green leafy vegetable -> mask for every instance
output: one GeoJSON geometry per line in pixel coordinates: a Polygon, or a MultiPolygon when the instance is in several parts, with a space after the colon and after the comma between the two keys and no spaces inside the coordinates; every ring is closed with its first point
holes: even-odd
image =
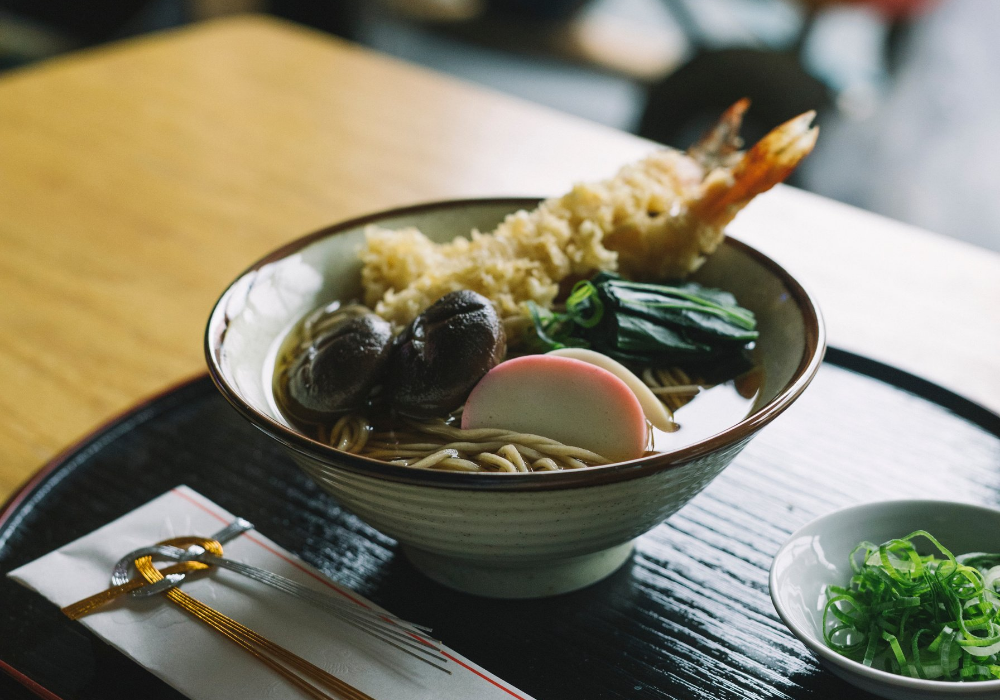
{"type": "Polygon", "coordinates": [[[754,315],[740,306],[730,293],[690,282],[673,285],[659,285],[627,281],[612,273],[603,272],[588,281],[577,282],[567,299],[564,312],[557,313],[530,306],[540,349],[549,350],[569,346],[589,347],[623,361],[644,364],[659,364],[681,360],[705,359],[740,350],[758,337],[754,315]]]}
{"type": "Polygon", "coordinates": [[[966,681],[1000,679],[1000,596],[996,587],[1000,580],[1000,554],[969,554],[956,557],[926,531],[917,531],[905,537],[877,545],[863,541],[850,554],[853,575],[847,587],[829,586],[823,620],[825,643],[839,653],[863,664],[914,678],[966,681]],[[928,541],[941,555],[920,556],[912,542],[920,537],[928,541]]]}

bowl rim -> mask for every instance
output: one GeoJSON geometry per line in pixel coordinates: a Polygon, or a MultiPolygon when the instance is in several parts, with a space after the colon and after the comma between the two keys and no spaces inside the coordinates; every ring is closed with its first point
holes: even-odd
{"type": "Polygon", "coordinates": [[[794,531],[774,555],[768,576],[769,594],[778,616],[792,634],[823,662],[833,665],[854,676],[858,676],[872,683],[894,686],[897,688],[959,696],[966,695],[979,696],[990,691],[1000,691],[1000,679],[962,683],[958,682],[913,678],[875,669],[841,655],[828,647],[820,640],[805,631],[791,619],[776,592],[778,587],[777,563],[789,547],[807,531],[827,520],[854,512],[856,516],[851,521],[863,522],[867,514],[890,508],[960,509],[970,511],[987,512],[996,517],[1000,517],[1000,510],[986,506],[958,501],[935,499],[893,499],[858,504],[837,509],[815,518],[794,531]]]}
{"type": "Polygon", "coordinates": [[[535,473],[487,474],[413,469],[343,452],[299,433],[262,413],[245,401],[226,381],[220,366],[221,349],[228,321],[224,311],[231,295],[245,277],[320,240],[388,218],[473,205],[488,206],[509,206],[511,212],[536,207],[542,197],[497,197],[441,200],[384,210],[341,221],[286,243],[256,261],[237,276],[225,289],[212,308],[205,331],[204,348],[210,377],[226,400],[253,425],[294,452],[354,474],[411,485],[466,490],[507,491],[539,491],[589,487],[630,480],[681,466],[715,451],[743,442],[785,410],[804,390],[819,369],[826,347],[826,335],[821,313],[814,299],[785,269],[754,248],[727,235],[723,243],[753,258],[782,282],[802,314],[806,332],[803,356],[791,379],[773,399],[737,423],[720,432],[674,451],[645,456],[632,460],[582,469],[535,473]]]}

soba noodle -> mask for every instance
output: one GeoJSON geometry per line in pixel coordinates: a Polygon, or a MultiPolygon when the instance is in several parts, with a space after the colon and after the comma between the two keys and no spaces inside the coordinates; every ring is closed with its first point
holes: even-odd
{"type": "Polygon", "coordinates": [[[660,368],[646,367],[641,376],[644,382],[663,403],[672,414],[684,405],[692,401],[699,392],[710,387],[699,379],[693,379],[680,368],[660,368]]]}
{"type": "Polygon", "coordinates": [[[463,471],[502,472],[509,473],[571,469],[610,463],[605,457],[583,448],[571,446],[541,436],[500,429],[463,430],[440,419],[428,421],[404,420],[400,430],[379,430],[360,414],[350,414],[340,418],[331,429],[327,443],[338,449],[408,467],[463,471]]]}
{"type": "MultiPolygon", "coordinates": [[[[330,430],[327,443],[340,450],[411,468],[477,472],[518,473],[575,469],[611,463],[605,457],[583,448],[567,445],[542,436],[499,429],[464,430],[442,419],[423,421],[405,419],[398,430],[380,430],[361,414],[351,413],[338,419],[330,430]]],[[[643,380],[660,398],[672,413],[691,400],[705,387],[679,368],[661,369],[649,367],[642,374],[643,380]]]]}

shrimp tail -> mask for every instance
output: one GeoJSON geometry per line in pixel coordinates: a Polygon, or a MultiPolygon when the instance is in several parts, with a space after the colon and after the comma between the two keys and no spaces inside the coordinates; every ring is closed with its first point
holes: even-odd
{"type": "Polygon", "coordinates": [[[815,116],[815,111],[809,111],[782,124],[771,131],[742,156],[731,170],[717,169],[710,172],[703,182],[701,194],[692,205],[692,211],[705,222],[715,226],[726,226],[738,212],[756,196],[784,180],[812,150],[818,137],[819,128],[810,126],[815,116]]]}
{"type": "Polygon", "coordinates": [[[729,167],[734,165],[742,154],[739,152],[743,145],[743,140],[739,134],[743,118],[751,103],[750,98],[742,98],[726,110],[712,129],[705,133],[698,142],[688,148],[687,154],[704,167],[706,171],[719,167],[729,167]]]}

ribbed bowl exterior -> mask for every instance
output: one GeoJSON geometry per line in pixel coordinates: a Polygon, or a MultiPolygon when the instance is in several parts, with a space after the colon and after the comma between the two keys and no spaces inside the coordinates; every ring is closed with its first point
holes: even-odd
{"type": "Polygon", "coordinates": [[[734,458],[749,441],[749,437],[696,459],[634,479],[570,489],[529,491],[466,490],[404,484],[357,474],[292,450],[292,457],[315,481],[343,505],[372,526],[407,545],[444,556],[498,564],[540,562],[595,553],[629,541],[655,527],[703,490],[734,458]]]}

